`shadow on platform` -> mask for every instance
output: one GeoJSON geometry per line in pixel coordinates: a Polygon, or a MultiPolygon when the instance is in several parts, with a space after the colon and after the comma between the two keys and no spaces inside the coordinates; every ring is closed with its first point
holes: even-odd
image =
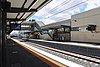
{"type": "Polygon", "coordinates": [[[42,61],[36,57],[29,53],[18,45],[13,42],[13,41],[9,39],[8,41],[7,39],[7,44],[6,49],[7,51],[6,56],[7,60],[6,64],[7,62],[6,66],[9,67],[50,67],[50,66],[42,61]]]}

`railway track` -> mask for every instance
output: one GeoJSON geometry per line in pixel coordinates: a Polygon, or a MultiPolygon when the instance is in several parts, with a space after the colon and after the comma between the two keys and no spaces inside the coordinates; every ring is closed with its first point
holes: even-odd
{"type": "MultiPolygon", "coordinates": [[[[51,47],[51,48],[59,49],[59,50],[68,51],[75,53],[81,54],[86,56],[90,56],[90,57],[97,58],[97,59],[100,59],[100,48],[99,48],[96,46],[97,48],[94,48],[93,46],[92,47],[91,46],[90,47],[79,46],[79,45],[77,46],[77,45],[69,45],[69,44],[56,43],[54,42],[53,44],[52,42],[45,42],[44,41],[42,42],[42,41],[29,40],[30,42],[36,43],[36,44],[40,44],[44,46],[51,47]]],[[[100,47],[100,46],[99,47],[100,47]]]]}
{"type": "Polygon", "coordinates": [[[45,46],[38,44],[30,42],[27,43],[31,45],[29,46],[32,46],[39,49],[47,52],[55,55],[65,59],[76,63],[82,65],[86,67],[100,67],[100,58],[89,56],[77,53],[69,51],[65,51],[53,48],[45,46]]]}

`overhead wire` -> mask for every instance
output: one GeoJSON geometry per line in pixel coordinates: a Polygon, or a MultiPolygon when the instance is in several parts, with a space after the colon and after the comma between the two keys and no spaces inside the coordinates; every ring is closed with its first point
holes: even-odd
{"type": "MultiPolygon", "coordinates": [[[[72,0],[69,0],[65,1],[67,0],[64,1],[60,4],[56,6],[48,12],[46,13],[51,13],[55,11],[57,10],[55,9],[58,9],[63,6],[70,2],[72,0]]],[[[42,15],[45,16],[47,14],[42,15]]]]}
{"type": "Polygon", "coordinates": [[[89,0],[85,0],[87,1],[84,1],[75,5],[63,10],[52,15],[46,18],[43,19],[47,19],[58,14],[70,9],[77,6],[82,4],[88,1],[89,0]]]}
{"type": "Polygon", "coordinates": [[[58,10],[60,6],[61,7],[65,5],[71,1],[72,0],[69,0],[65,1],[67,0],[64,1],[60,4],[56,6],[47,13],[51,13],[54,12],[57,8],[58,10]]]}

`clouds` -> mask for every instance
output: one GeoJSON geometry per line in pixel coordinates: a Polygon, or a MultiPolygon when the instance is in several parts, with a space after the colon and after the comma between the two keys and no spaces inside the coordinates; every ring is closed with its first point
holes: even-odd
{"type": "Polygon", "coordinates": [[[100,0],[54,0],[51,2],[45,7],[39,11],[32,17],[30,18],[33,18],[37,20],[42,21],[46,24],[47,24],[60,21],[62,20],[71,18],[71,15],[75,15],[75,14],[79,13],[92,9],[100,6],[100,0]]]}
{"type": "Polygon", "coordinates": [[[98,7],[100,7],[100,0],[90,0],[86,2],[88,4],[86,9],[85,10],[85,11],[98,7]]]}
{"type": "Polygon", "coordinates": [[[56,20],[50,19],[44,19],[46,20],[42,19],[40,20],[43,22],[45,22],[45,24],[49,24],[55,22],[56,22],[56,20]]]}

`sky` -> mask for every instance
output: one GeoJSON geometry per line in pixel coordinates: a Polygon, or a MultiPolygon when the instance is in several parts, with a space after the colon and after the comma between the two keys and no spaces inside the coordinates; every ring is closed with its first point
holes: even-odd
{"type": "Polygon", "coordinates": [[[33,19],[35,19],[37,21],[41,21],[45,24],[47,25],[48,24],[55,23],[53,22],[58,22],[63,20],[70,19],[72,15],[73,15],[84,12],[85,11],[87,11],[94,8],[100,7],[100,0],[52,0],[52,1],[40,10],[34,14],[34,15],[29,18],[28,19],[28,20],[33,19]]]}

